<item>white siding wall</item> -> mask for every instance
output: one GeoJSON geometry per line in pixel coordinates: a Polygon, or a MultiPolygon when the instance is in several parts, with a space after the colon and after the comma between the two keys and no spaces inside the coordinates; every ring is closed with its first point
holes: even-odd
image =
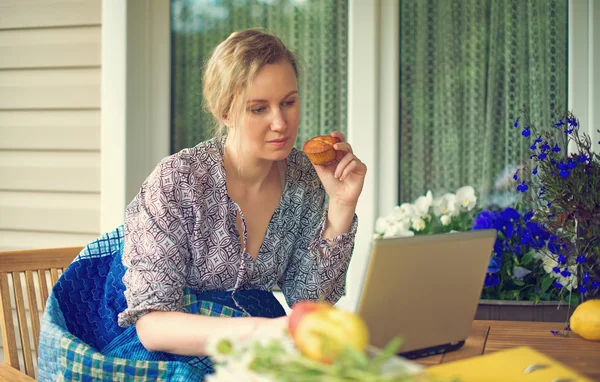
{"type": "MultiPolygon", "coordinates": [[[[0,250],[70,246],[83,245],[97,237],[100,231],[100,103],[101,59],[101,0],[0,0],[0,250]]],[[[0,363],[3,359],[3,351],[0,347],[0,363]]]]}
{"type": "Polygon", "coordinates": [[[0,250],[82,245],[96,237],[100,230],[100,130],[101,0],[0,0],[0,250]]]}

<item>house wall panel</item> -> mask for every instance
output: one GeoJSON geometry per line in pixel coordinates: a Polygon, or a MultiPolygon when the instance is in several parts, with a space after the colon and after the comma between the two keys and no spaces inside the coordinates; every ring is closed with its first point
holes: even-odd
{"type": "Polygon", "coordinates": [[[0,29],[29,28],[56,27],[60,26],[101,25],[101,0],[3,0],[0,4],[0,29]]]}
{"type": "Polygon", "coordinates": [[[81,150],[100,151],[100,110],[24,110],[22,111],[0,111],[0,150],[81,150]]]}
{"type": "Polygon", "coordinates": [[[25,70],[0,70],[0,110],[21,109],[98,109],[100,105],[100,68],[84,68],[82,69],[47,69],[25,70]]]}
{"type": "Polygon", "coordinates": [[[81,67],[100,67],[100,40],[101,28],[97,26],[89,27],[84,27],[41,29],[27,29],[7,30],[0,33],[0,69],[15,68],[81,67]]]}

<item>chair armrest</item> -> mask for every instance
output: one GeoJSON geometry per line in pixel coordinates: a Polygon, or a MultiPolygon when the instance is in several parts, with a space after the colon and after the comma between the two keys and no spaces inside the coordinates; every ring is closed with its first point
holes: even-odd
{"type": "Polygon", "coordinates": [[[35,382],[35,379],[32,378],[25,374],[3,362],[0,362],[0,382],[35,382]]]}

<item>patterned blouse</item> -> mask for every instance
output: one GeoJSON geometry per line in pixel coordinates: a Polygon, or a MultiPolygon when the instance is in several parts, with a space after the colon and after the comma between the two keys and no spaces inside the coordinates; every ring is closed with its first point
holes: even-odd
{"type": "MultiPolygon", "coordinates": [[[[325,191],[312,165],[304,153],[293,148],[287,159],[287,169],[282,197],[268,225],[265,237],[256,259],[243,250],[235,219],[240,207],[227,195],[226,174],[223,165],[223,140],[213,139],[165,158],[145,181],[138,194],[126,208],[124,249],[122,260],[127,269],[123,279],[128,308],[118,315],[119,326],[133,325],[140,316],[151,311],[182,311],[183,290],[188,287],[200,292],[220,290],[260,289],[270,291],[277,283],[290,307],[297,301],[323,298],[332,303],[337,302],[344,292],[346,274],[353,250],[357,224],[356,214],[349,232],[328,240],[321,236],[326,222],[325,191]]],[[[242,233],[246,239],[246,226],[242,216],[242,233]]]]}

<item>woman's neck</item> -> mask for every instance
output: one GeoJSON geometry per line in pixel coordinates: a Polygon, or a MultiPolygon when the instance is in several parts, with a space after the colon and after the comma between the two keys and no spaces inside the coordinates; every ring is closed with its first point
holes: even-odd
{"type": "Polygon", "coordinates": [[[226,142],[224,149],[224,166],[227,173],[228,183],[232,181],[247,191],[259,191],[263,189],[266,184],[270,181],[275,164],[273,161],[261,159],[257,158],[235,149],[232,145],[226,142]]]}

